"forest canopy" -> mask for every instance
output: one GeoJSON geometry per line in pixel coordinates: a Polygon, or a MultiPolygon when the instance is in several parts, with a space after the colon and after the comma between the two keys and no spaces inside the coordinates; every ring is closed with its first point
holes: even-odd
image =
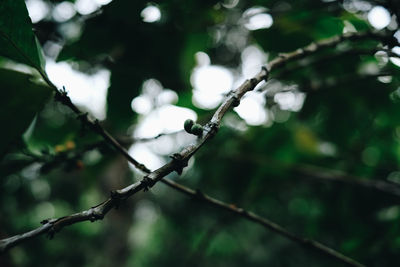
{"type": "Polygon", "coordinates": [[[400,116],[400,3],[395,0],[266,0],[262,1],[232,0],[155,1],[91,0],[0,0],[0,266],[380,266],[394,266],[399,263],[400,243],[400,116]]]}

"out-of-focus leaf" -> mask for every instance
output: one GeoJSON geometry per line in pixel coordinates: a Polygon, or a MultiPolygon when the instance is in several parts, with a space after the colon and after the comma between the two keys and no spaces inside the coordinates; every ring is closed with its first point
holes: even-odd
{"type": "Polygon", "coordinates": [[[50,87],[44,85],[36,84],[31,81],[31,76],[26,74],[10,70],[0,69],[0,125],[2,125],[2,130],[0,134],[0,156],[13,140],[14,140],[20,136],[29,125],[36,113],[38,111],[42,108],[44,104],[51,95],[52,91],[50,87]]]}
{"type": "Polygon", "coordinates": [[[27,11],[25,4],[23,0],[2,0],[0,6],[0,55],[7,57],[11,59],[31,66],[43,72],[44,72],[44,58],[39,44],[32,30],[32,24],[27,11]]]}

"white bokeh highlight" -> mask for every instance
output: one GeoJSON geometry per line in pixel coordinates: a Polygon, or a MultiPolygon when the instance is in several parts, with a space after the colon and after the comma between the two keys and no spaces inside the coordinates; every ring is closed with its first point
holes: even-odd
{"type": "MultiPolygon", "coordinates": [[[[167,162],[161,157],[155,154],[147,144],[142,143],[138,143],[133,145],[129,148],[128,152],[131,156],[150,169],[153,170],[160,167],[161,166],[167,162]]],[[[133,169],[131,170],[136,170],[136,166],[135,168],[132,164],[128,165],[133,169]]]]}
{"type": "Polygon", "coordinates": [[[149,23],[151,23],[159,21],[161,18],[161,13],[160,9],[156,6],[152,5],[149,5],[141,11],[141,16],[143,21],[149,23]]]}
{"type": "Polygon", "coordinates": [[[198,107],[204,109],[212,109],[218,106],[221,102],[223,100],[224,94],[228,93],[231,89],[233,84],[233,75],[228,69],[221,66],[214,65],[210,65],[208,55],[203,52],[195,54],[198,62],[201,66],[195,67],[191,76],[191,83],[194,88],[193,93],[193,103],[198,107]]]}
{"type": "MultiPolygon", "coordinates": [[[[400,67],[400,58],[392,57],[390,57],[390,61],[394,64],[400,67]]],[[[395,47],[391,50],[395,53],[400,55],[400,47],[398,46],[395,47]]]]}
{"type": "Polygon", "coordinates": [[[88,15],[95,12],[96,11],[102,6],[99,4],[94,0],[76,0],[75,4],[75,8],[77,12],[78,12],[82,15],[88,15]]]}
{"type": "Polygon", "coordinates": [[[99,5],[106,5],[110,3],[111,2],[113,1],[111,0],[93,0],[99,5]]]}
{"type": "Polygon", "coordinates": [[[47,3],[42,0],[27,0],[26,3],[29,15],[32,21],[32,23],[36,23],[40,21],[46,17],[49,11],[49,7],[47,3]]]}
{"type": "Polygon", "coordinates": [[[282,92],[276,93],[274,97],[274,101],[279,105],[280,109],[285,110],[293,111],[295,112],[299,111],[302,107],[303,106],[306,95],[304,93],[300,92],[292,91],[294,92],[291,91],[287,92],[282,92]]]}
{"type": "Polygon", "coordinates": [[[390,14],[388,10],[381,6],[374,6],[368,13],[368,20],[371,25],[375,28],[379,30],[384,28],[390,24],[391,18],[390,14]]]}
{"type": "Polygon", "coordinates": [[[143,114],[144,115],[149,113],[152,109],[153,105],[150,97],[145,95],[140,95],[132,100],[131,105],[132,110],[139,114],[143,114]]]}
{"type": "Polygon", "coordinates": [[[252,7],[244,12],[243,15],[245,21],[244,26],[249,30],[256,30],[270,28],[273,24],[273,19],[271,15],[267,13],[267,9],[263,7],[252,7]]]}
{"type": "Polygon", "coordinates": [[[197,120],[197,116],[195,112],[189,109],[172,105],[164,105],[160,107],[153,110],[141,119],[134,133],[134,138],[147,138],[156,136],[161,133],[175,132],[183,129],[184,121],[187,119],[197,120]]]}
{"type": "Polygon", "coordinates": [[[65,1],[56,5],[53,11],[52,15],[55,20],[59,22],[64,22],[72,18],[76,13],[76,11],[73,3],[65,1]]]}
{"type": "Polygon", "coordinates": [[[242,65],[242,73],[244,77],[249,78],[253,77],[260,71],[262,66],[267,62],[267,56],[258,46],[252,45],[247,47],[243,50],[243,51],[241,55],[242,65]]]}
{"type": "Polygon", "coordinates": [[[265,99],[263,95],[255,92],[248,92],[242,99],[239,106],[234,109],[235,112],[250,125],[261,125],[267,122],[268,118],[268,114],[264,107],[265,105],[265,99]]]}

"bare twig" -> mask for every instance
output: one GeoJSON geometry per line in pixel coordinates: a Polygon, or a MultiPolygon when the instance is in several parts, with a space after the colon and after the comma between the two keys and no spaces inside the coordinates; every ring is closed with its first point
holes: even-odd
{"type": "Polygon", "coordinates": [[[400,197],[400,186],[394,183],[387,182],[383,180],[379,179],[371,179],[363,178],[351,175],[340,171],[323,168],[309,165],[295,165],[291,168],[294,172],[305,176],[311,178],[324,181],[328,181],[348,184],[360,187],[368,188],[382,193],[392,195],[390,196],[400,197]]]}
{"type": "Polygon", "coordinates": [[[135,143],[152,142],[150,141],[156,140],[164,136],[176,135],[177,134],[183,132],[183,130],[179,130],[181,131],[177,131],[168,133],[161,133],[157,135],[152,137],[140,138],[134,138],[131,140],[135,143]]]}
{"type": "Polygon", "coordinates": [[[285,65],[289,61],[296,60],[304,57],[316,52],[320,49],[333,46],[345,40],[355,40],[369,37],[374,38],[383,38],[382,36],[369,33],[353,33],[335,37],[315,43],[290,53],[281,54],[281,55],[267,64],[254,78],[247,80],[235,90],[233,90],[217,110],[209,122],[203,126],[203,134],[199,137],[195,143],[188,146],[179,153],[172,155],[172,160],[163,166],[156,170],[151,172],[143,165],[134,160],[122,146],[100,126],[99,121],[91,121],[86,114],[82,114],[80,110],[74,105],[64,91],[59,91],[55,85],[50,81],[46,74],[39,70],[42,76],[49,85],[56,90],[56,99],[60,101],[78,115],[81,120],[92,129],[103,137],[109,143],[113,146],[133,164],[147,174],[142,180],[119,190],[113,191],[110,198],[99,204],[87,210],[68,216],[56,219],[43,220],[43,226],[27,233],[0,240],[0,252],[3,252],[12,247],[20,243],[42,234],[47,233],[51,237],[64,227],[78,222],[87,221],[95,221],[103,218],[112,208],[117,207],[121,201],[142,190],[147,190],[160,180],[177,190],[188,195],[196,195],[198,199],[231,211],[247,219],[260,224],[267,228],[307,247],[334,258],[342,262],[352,266],[363,266],[363,265],[315,241],[302,238],[288,232],[280,226],[254,214],[212,198],[177,184],[169,180],[163,179],[167,175],[174,171],[180,174],[190,158],[210,139],[216,134],[221,123],[223,117],[229,109],[239,104],[240,100],[244,94],[252,90],[263,80],[267,80],[270,72],[285,65]]]}
{"type": "MultiPolygon", "coordinates": [[[[362,49],[356,48],[354,49],[350,49],[333,54],[329,54],[318,58],[306,64],[298,64],[294,67],[288,68],[282,71],[278,74],[273,77],[277,80],[284,78],[289,74],[308,66],[315,66],[319,64],[329,62],[340,57],[345,57],[351,55],[370,55],[372,56],[378,52],[384,52],[388,58],[389,57],[400,58],[400,55],[388,49],[379,48],[367,49],[362,49]]],[[[386,74],[389,75],[391,74],[386,74]]]]}
{"type": "MultiPolygon", "coordinates": [[[[237,104],[240,99],[246,92],[252,90],[260,81],[269,79],[268,78],[269,71],[281,67],[289,61],[302,58],[317,51],[322,48],[331,47],[345,40],[356,40],[366,38],[378,39],[386,42],[388,38],[386,35],[370,32],[363,33],[350,33],[334,37],[328,39],[313,43],[308,46],[299,49],[293,52],[281,54],[267,65],[268,66],[250,80],[248,80],[237,89],[236,89],[234,94],[227,98],[217,111],[212,119],[205,129],[206,132],[208,132],[202,140],[206,140],[215,134],[215,130],[218,128],[220,121],[227,110],[231,107],[233,103],[237,104]]],[[[56,85],[53,84],[45,72],[40,67],[36,67],[38,71],[47,84],[55,90],[55,99],[70,108],[84,124],[100,135],[111,145],[118,151],[130,162],[137,168],[145,173],[149,173],[149,169],[129,155],[125,148],[106,131],[100,124],[98,120],[91,120],[87,113],[81,112],[77,106],[72,103],[65,90],[59,90],[56,85]]],[[[195,152],[201,146],[203,142],[199,142],[199,146],[191,152],[195,152]]],[[[188,153],[189,157],[192,155],[188,153]]]]}
{"type": "Polygon", "coordinates": [[[133,158],[123,146],[110,134],[101,126],[99,121],[90,119],[88,113],[82,113],[76,105],[72,103],[64,88],[60,90],[53,84],[45,73],[38,69],[39,72],[48,85],[55,90],[55,100],[60,102],[64,105],[70,108],[78,117],[81,122],[89,128],[104,138],[105,141],[113,147],[127,159],[131,163],[138,169],[145,173],[149,173],[151,171],[147,167],[139,162],[133,158]]]}
{"type": "MultiPolygon", "coordinates": [[[[351,266],[365,266],[360,263],[316,241],[298,236],[289,232],[279,225],[254,213],[247,211],[232,204],[226,203],[202,193],[198,190],[196,191],[165,178],[162,181],[162,182],[178,191],[208,204],[231,212],[239,216],[254,222],[307,248],[351,266]]],[[[29,232],[11,237],[6,239],[0,240],[0,252],[3,252],[12,247],[27,240],[46,233],[51,238],[64,227],[78,222],[89,221],[93,222],[102,219],[113,207],[117,207],[120,201],[127,198],[136,192],[142,182],[138,182],[127,188],[113,192],[110,198],[97,206],[91,208],[87,210],[67,216],[55,219],[49,219],[42,221],[42,226],[29,232]]]]}
{"type": "Polygon", "coordinates": [[[305,178],[308,178],[321,181],[327,181],[341,183],[371,189],[381,193],[396,197],[400,197],[400,185],[396,184],[392,182],[388,182],[382,179],[361,177],[349,174],[342,171],[301,163],[288,163],[277,160],[273,158],[267,157],[260,155],[255,155],[244,157],[234,155],[230,155],[228,159],[233,160],[248,161],[256,164],[269,165],[291,171],[295,174],[301,175],[305,178]]]}
{"type": "Polygon", "coordinates": [[[307,248],[315,251],[325,256],[329,256],[334,259],[346,264],[350,266],[364,266],[364,265],[344,255],[339,252],[316,241],[298,236],[286,230],[286,229],[275,223],[252,212],[247,211],[232,204],[226,203],[202,193],[196,189],[196,191],[176,183],[168,179],[164,179],[163,182],[169,186],[174,188],[185,194],[208,204],[212,206],[226,210],[246,219],[254,222],[261,225],[266,228],[299,244],[307,248]]]}

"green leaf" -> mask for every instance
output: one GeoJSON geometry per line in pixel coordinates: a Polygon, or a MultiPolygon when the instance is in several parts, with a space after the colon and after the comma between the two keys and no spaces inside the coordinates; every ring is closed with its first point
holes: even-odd
{"type": "Polygon", "coordinates": [[[44,60],[40,45],[35,36],[32,30],[32,25],[24,0],[1,0],[0,9],[0,55],[4,56],[13,60],[32,66],[44,74],[44,60]]]}
{"type": "Polygon", "coordinates": [[[52,94],[52,89],[47,86],[33,83],[31,80],[32,76],[11,70],[4,69],[0,69],[0,123],[1,127],[0,136],[0,156],[3,154],[10,144],[12,142],[18,138],[24,132],[31,122],[37,112],[41,109],[52,94]]]}

